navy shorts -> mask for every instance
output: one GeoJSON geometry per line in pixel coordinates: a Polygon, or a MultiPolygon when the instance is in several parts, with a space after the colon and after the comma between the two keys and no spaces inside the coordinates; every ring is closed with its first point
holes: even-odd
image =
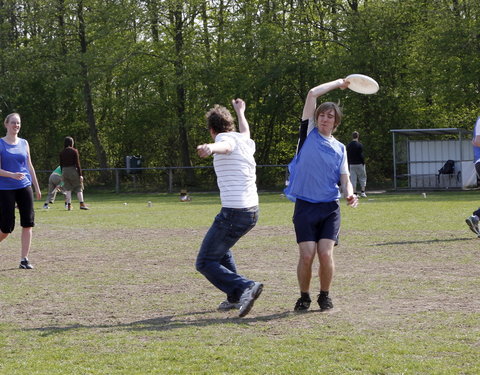
{"type": "Polygon", "coordinates": [[[296,235],[297,243],[309,241],[317,242],[321,239],[332,239],[337,245],[341,222],[340,207],[338,201],[315,203],[311,203],[297,198],[293,218],[296,235]]]}
{"type": "Polygon", "coordinates": [[[34,227],[34,205],[33,192],[31,186],[20,189],[12,190],[0,190],[0,230],[4,233],[10,233],[14,230],[15,224],[15,206],[17,204],[20,215],[20,225],[25,228],[30,227],[34,227]]]}

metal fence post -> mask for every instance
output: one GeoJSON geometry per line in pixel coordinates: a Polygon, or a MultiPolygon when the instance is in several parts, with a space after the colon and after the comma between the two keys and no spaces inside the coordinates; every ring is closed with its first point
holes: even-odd
{"type": "Polygon", "coordinates": [[[120,184],[119,169],[115,169],[115,191],[118,195],[120,192],[120,184]]]}
{"type": "Polygon", "coordinates": [[[171,168],[169,168],[169,183],[168,187],[169,185],[168,192],[171,193],[172,193],[173,189],[173,169],[171,168]]]}

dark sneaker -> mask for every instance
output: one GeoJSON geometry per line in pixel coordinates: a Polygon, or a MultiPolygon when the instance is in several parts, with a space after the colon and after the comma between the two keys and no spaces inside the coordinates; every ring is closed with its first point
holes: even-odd
{"type": "Polygon", "coordinates": [[[263,289],[263,284],[258,282],[254,282],[254,284],[246,289],[242,294],[240,298],[239,305],[240,305],[239,312],[239,317],[244,317],[249,313],[253,306],[255,301],[260,295],[263,289]]]}
{"type": "Polygon", "coordinates": [[[478,237],[480,234],[480,232],[478,224],[479,224],[479,219],[476,215],[472,215],[465,220],[471,231],[474,232],[478,237]]]}
{"type": "Polygon", "coordinates": [[[322,312],[323,311],[328,310],[333,308],[333,304],[331,299],[328,295],[324,294],[320,293],[322,294],[319,294],[318,299],[317,301],[322,312]]]}
{"type": "Polygon", "coordinates": [[[29,259],[25,259],[20,262],[19,268],[22,269],[32,269],[34,268],[30,263],[28,260],[29,259]]]}
{"type": "Polygon", "coordinates": [[[239,302],[234,303],[230,302],[227,300],[226,300],[221,303],[220,304],[217,309],[219,311],[227,311],[240,308],[240,306],[239,302]]]}
{"type": "Polygon", "coordinates": [[[43,209],[49,209],[50,208],[48,204],[46,202],[43,206],[43,209]]]}
{"type": "Polygon", "coordinates": [[[311,300],[305,300],[301,298],[299,298],[296,303],[294,309],[294,311],[305,311],[309,309],[311,302],[311,300]]]}

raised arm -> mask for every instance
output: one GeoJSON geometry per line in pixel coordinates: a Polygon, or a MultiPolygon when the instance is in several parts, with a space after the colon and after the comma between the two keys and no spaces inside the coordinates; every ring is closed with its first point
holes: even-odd
{"type": "Polygon", "coordinates": [[[321,84],[309,90],[305,103],[302,116],[302,120],[313,118],[315,110],[317,103],[317,98],[327,93],[328,92],[338,88],[344,89],[348,87],[349,82],[344,79],[337,79],[337,80],[321,84]]]}
{"type": "Polygon", "coordinates": [[[239,132],[243,134],[244,134],[250,138],[250,131],[248,122],[245,116],[245,112],[246,106],[245,102],[241,99],[237,98],[237,99],[232,100],[232,104],[237,115],[239,126],[239,132]]]}

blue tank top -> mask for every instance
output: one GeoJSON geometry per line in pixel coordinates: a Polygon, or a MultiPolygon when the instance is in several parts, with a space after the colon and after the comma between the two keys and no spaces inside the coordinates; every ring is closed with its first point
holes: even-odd
{"type": "Polygon", "coordinates": [[[290,175],[289,184],[285,190],[285,194],[290,200],[301,199],[313,203],[326,202],[330,202],[340,199],[340,193],[338,183],[340,179],[340,169],[345,152],[345,146],[334,138],[328,139],[319,134],[316,128],[309,133],[300,151],[294,158],[289,166],[290,175]]]}
{"type": "Polygon", "coordinates": [[[25,139],[19,138],[17,145],[10,145],[2,139],[0,139],[0,168],[10,172],[18,172],[25,173],[25,178],[21,180],[17,180],[12,178],[0,176],[0,190],[14,190],[24,188],[31,185],[31,176],[28,167],[27,143],[25,139]]]}

